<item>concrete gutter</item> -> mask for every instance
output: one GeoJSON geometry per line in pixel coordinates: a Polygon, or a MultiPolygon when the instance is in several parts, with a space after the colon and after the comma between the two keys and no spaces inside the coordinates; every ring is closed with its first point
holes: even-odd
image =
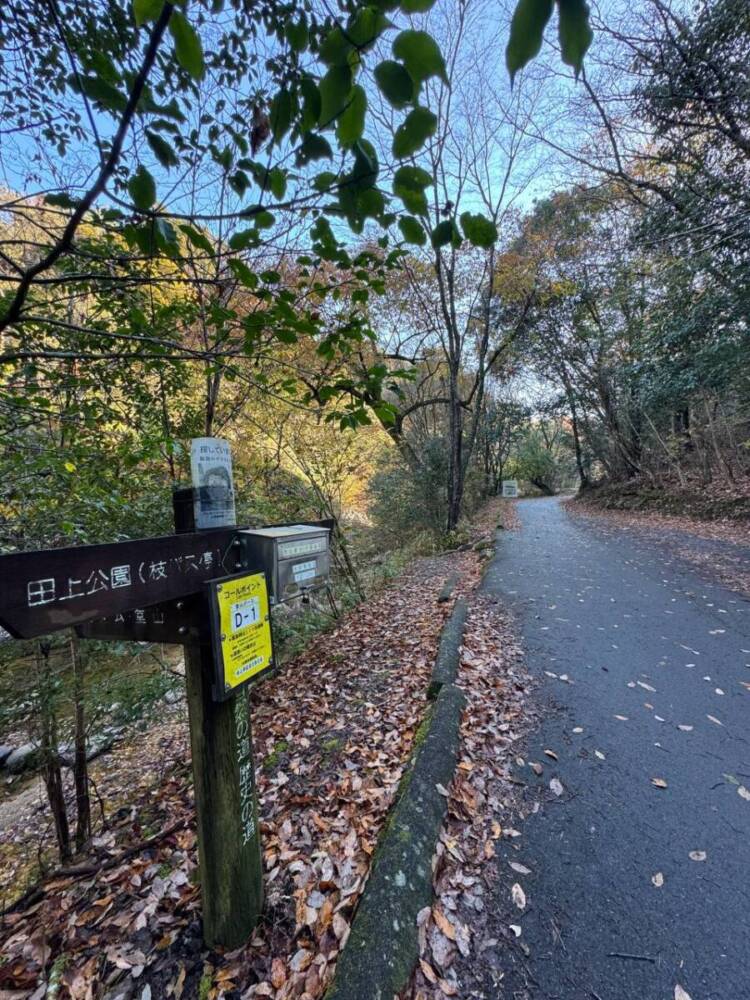
{"type": "Polygon", "coordinates": [[[325,1000],[391,1000],[406,985],[419,954],[417,916],[420,910],[433,902],[432,860],[447,804],[444,792],[451,782],[457,761],[461,715],[465,699],[462,691],[454,683],[467,608],[466,600],[459,600],[444,628],[430,688],[434,701],[416,737],[414,754],[402,782],[397,800],[383,830],[373,860],[370,876],[356,912],[349,939],[338,961],[334,980],[325,996],[325,1000]]]}

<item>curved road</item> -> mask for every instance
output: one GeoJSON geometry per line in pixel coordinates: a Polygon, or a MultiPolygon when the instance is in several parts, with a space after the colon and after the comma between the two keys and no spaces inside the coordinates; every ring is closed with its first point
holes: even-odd
{"type": "Polygon", "coordinates": [[[519,621],[530,671],[538,680],[544,720],[528,741],[514,775],[527,786],[528,816],[514,821],[522,836],[502,841],[494,903],[497,938],[510,938],[493,965],[491,948],[476,970],[482,986],[471,995],[523,1000],[684,1000],[678,986],[693,1000],[750,1000],[750,790],[750,669],[750,605],[741,596],[707,580],[673,554],[669,544],[566,513],[558,499],[520,501],[521,531],[504,533],[483,587],[512,607],[519,621]],[[511,885],[521,883],[528,899],[522,912],[511,903],[511,885]],[[548,786],[553,777],[564,787],[559,797],[548,786]],[[528,876],[510,868],[511,860],[531,870],[528,876]],[[507,930],[509,923],[522,927],[517,941],[507,930]],[[541,777],[528,766],[531,761],[544,764],[541,777]],[[545,804],[534,814],[531,803],[542,797],[545,804]]]}

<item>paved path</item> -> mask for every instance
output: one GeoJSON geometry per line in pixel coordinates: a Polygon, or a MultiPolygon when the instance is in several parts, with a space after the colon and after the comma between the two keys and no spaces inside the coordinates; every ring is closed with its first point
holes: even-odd
{"type": "Polygon", "coordinates": [[[674,1000],[677,984],[694,1000],[750,1000],[750,802],[737,793],[750,785],[750,635],[750,604],[739,596],[700,577],[664,544],[571,515],[555,499],[519,502],[522,530],[504,534],[484,585],[518,615],[531,672],[542,681],[536,695],[545,709],[541,728],[530,737],[524,758],[545,764],[541,779],[525,764],[515,772],[546,804],[519,824],[522,837],[503,841],[494,909],[498,938],[510,922],[522,926],[521,938],[509,948],[500,944],[497,964],[482,962],[482,995],[511,1000],[674,1000]],[[521,883],[529,901],[522,913],[510,903],[512,882],[521,883]],[[558,799],[547,787],[556,776],[565,789],[558,799]],[[527,877],[510,870],[511,859],[532,870],[527,877]],[[691,852],[706,852],[704,861],[691,860],[691,852]],[[543,754],[546,748],[559,755],[558,763],[543,754]],[[651,882],[658,872],[664,877],[661,888],[651,882]],[[655,787],[653,778],[666,780],[667,788],[655,787]]]}

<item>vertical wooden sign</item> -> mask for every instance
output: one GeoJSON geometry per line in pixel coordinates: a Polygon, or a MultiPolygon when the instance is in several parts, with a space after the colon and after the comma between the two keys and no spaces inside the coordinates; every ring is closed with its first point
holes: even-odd
{"type": "MultiPolygon", "coordinates": [[[[203,637],[185,645],[186,685],[194,782],[204,939],[208,946],[238,947],[247,941],[261,914],[263,905],[262,865],[248,693],[248,687],[243,685],[221,702],[214,697],[219,666],[212,637],[201,629],[203,637]]],[[[193,505],[185,502],[185,497],[179,494],[175,498],[175,523],[178,532],[192,530],[193,505]]],[[[208,589],[201,599],[200,613],[208,621],[211,613],[208,589]]]]}

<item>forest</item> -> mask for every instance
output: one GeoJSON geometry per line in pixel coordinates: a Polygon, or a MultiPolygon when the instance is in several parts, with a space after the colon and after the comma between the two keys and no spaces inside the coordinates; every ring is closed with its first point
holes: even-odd
{"type": "MultiPolygon", "coordinates": [[[[173,490],[190,484],[190,439],[220,437],[232,445],[238,524],[253,525],[332,519],[331,590],[295,614],[280,615],[275,634],[289,658],[395,577],[413,558],[471,549],[473,521],[512,479],[526,497],[577,494],[603,506],[741,520],[750,514],[750,13],[746,0],[606,0],[590,7],[581,0],[194,0],[190,4],[160,0],[5,0],[0,23],[0,550],[4,554],[170,534],[173,490]]],[[[107,823],[89,763],[178,700],[183,671],[174,646],[84,641],[70,628],[40,639],[0,643],[0,748],[5,802],[41,779],[48,810],[44,840],[0,854],[5,907],[54,868],[86,855],[107,823]]]]}

